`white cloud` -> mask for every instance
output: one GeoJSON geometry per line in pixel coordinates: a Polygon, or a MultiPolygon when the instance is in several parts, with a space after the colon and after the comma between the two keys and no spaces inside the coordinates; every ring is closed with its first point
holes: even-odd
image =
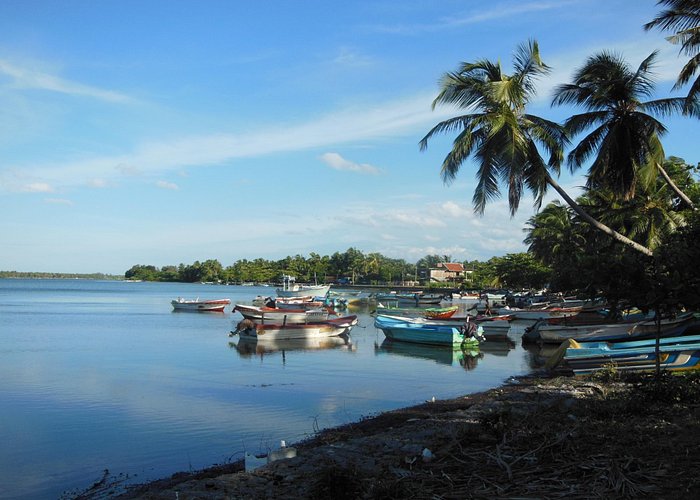
{"type": "Polygon", "coordinates": [[[360,173],[364,173],[376,175],[380,173],[379,169],[369,164],[361,164],[353,162],[344,158],[339,153],[326,153],[320,156],[321,161],[335,170],[344,171],[348,171],[360,173]]]}
{"type": "Polygon", "coordinates": [[[170,182],[162,180],[160,180],[156,182],[156,186],[159,188],[169,190],[177,190],[180,188],[177,184],[170,182]]]}
{"type": "Polygon", "coordinates": [[[456,218],[461,217],[469,217],[473,216],[473,210],[469,208],[466,208],[453,201],[449,201],[442,203],[439,207],[440,212],[444,215],[456,218]]]}
{"type": "Polygon", "coordinates": [[[44,201],[49,204],[56,204],[61,205],[72,206],[74,205],[73,201],[67,199],[57,198],[48,198],[44,200],[44,201]]]}
{"type": "Polygon", "coordinates": [[[437,247],[433,246],[419,247],[413,247],[409,249],[409,254],[413,255],[416,258],[420,258],[426,255],[446,255],[451,256],[453,260],[463,260],[468,254],[468,249],[458,245],[451,245],[453,246],[437,247]]]}
{"type": "Polygon", "coordinates": [[[361,54],[355,50],[348,47],[341,47],[340,52],[333,60],[333,63],[341,66],[352,67],[366,67],[370,66],[374,63],[370,57],[361,54]]]}
{"type": "Polygon", "coordinates": [[[511,5],[500,4],[490,9],[476,9],[475,13],[463,16],[454,16],[450,18],[445,18],[439,27],[459,27],[500,19],[518,16],[533,12],[540,12],[550,10],[559,10],[574,2],[570,1],[557,0],[553,1],[518,2],[511,5]]]}
{"type": "Polygon", "coordinates": [[[96,178],[94,179],[89,179],[87,182],[88,186],[93,188],[97,188],[99,188],[97,189],[109,187],[110,183],[104,179],[96,178]]]}
{"type": "Polygon", "coordinates": [[[393,223],[397,223],[409,226],[416,226],[424,228],[427,227],[446,227],[447,225],[444,221],[436,217],[423,215],[414,211],[391,211],[383,216],[384,219],[393,223]]]}
{"type": "Polygon", "coordinates": [[[36,193],[46,193],[53,192],[54,188],[50,184],[43,182],[36,182],[24,185],[21,190],[25,192],[36,193]]]}
{"type": "Polygon", "coordinates": [[[22,67],[5,60],[0,60],[0,72],[12,78],[16,87],[21,88],[38,89],[72,95],[83,96],[105,101],[116,102],[126,102],[132,100],[127,95],[118,92],[107,90],[70,81],[61,78],[30,67],[22,67]]]}
{"type": "MultiPolygon", "coordinates": [[[[143,175],[143,172],[138,168],[133,165],[125,163],[118,163],[112,167],[113,169],[120,174],[126,176],[133,177],[143,175]]],[[[98,159],[95,166],[97,166],[97,163],[100,163],[98,159]]],[[[102,164],[106,167],[109,165],[102,164]]]]}
{"type": "Polygon", "coordinates": [[[520,16],[533,12],[541,12],[549,10],[566,8],[573,1],[556,0],[558,1],[538,1],[522,3],[515,3],[511,5],[499,4],[489,9],[484,9],[482,5],[474,9],[474,13],[452,16],[430,23],[407,25],[386,25],[374,27],[378,32],[409,35],[447,30],[448,29],[457,29],[467,26],[511,17],[520,16]]]}
{"type": "MultiPolygon", "coordinates": [[[[258,131],[250,132],[181,137],[165,142],[154,142],[143,144],[130,153],[117,156],[99,156],[78,161],[15,166],[0,171],[0,185],[10,188],[15,185],[7,179],[10,169],[21,171],[23,175],[64,186],[71,185],[85,185],[87,179],[98,177],[108,180],[120,175],[160,175],[187,167],[218,165],[236,159],[258,157],[283,152],[298,151],[334,145],[368,141],[376,141],[413,134],[450,115],[450,110],[431,110],[432,95],[427,93],[379,105],[366,105],[338,111],[305,123],[285,127],[281,130],[273,126],[263,127],[258,131]]],[[[357,164],[357,168],[365,172],[371,172],[374,167],[366,164],[357,164]]]]}

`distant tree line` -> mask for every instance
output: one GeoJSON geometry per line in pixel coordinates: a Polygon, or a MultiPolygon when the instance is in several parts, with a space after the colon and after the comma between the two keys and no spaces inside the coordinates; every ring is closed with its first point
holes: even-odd
{"type": "Polygon", "coordinates": [[[21,279],[82,279],[105,280],[120,280],[124,279],[124,275],[115,275],[100,273],[90,273],[86,274],[82,273],[64,273],[42,272],[29,272],[7,271],[0,271],[0,279],[6,279],[10,278],[21,279]]]}
{"type": "Polygon", "coordinates": [[[298,282],[332,283],[341,281],[361,285],[399,285],[458,286],[462,288],[491,288],[495,287],[526,288],[542,288],[548,283],[551,272],[547,266],[537,261],[528,253],[510,254],[503,257],[494,257],[487,261],[460,261],[470,272],[468,281],[457,283],[430,283],[430,270],[440,263],[453,262],[450,255],[427,255],[414,263],[409,263],[402,259],[393,259],[376,252],[366,253],[352,247],[344,252],[337,252],[327,257],[312,252],[308,257],[300,255],[288,256],[280,260],[268,260],[260,258],[252,260],[242,259],[225,268],[217,259],[210,259],[203,262],[196,261],[192,264],[167,265],[161,268],[151,265],[134,265],[125,274],[125,278],[146,281],[202,282],[240,284],[245,283],[279,283],[284,274],[294,276],[298,282]]]}

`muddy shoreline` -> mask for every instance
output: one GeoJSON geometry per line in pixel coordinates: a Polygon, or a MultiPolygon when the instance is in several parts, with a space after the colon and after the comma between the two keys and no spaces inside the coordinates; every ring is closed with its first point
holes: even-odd
{"type": "Polygon", "coordinates": [[[125,493],[106,478],[77,498],[165,499],[286,498],[503,498],[507,497],[568,498],[674,498],[687,497],[700,486],[700,377],[664,377],[652,383],[648,377],[583,379],[565,376],[550,377],[535,375],[511,379],[501,387],[477,394],[426,403],[389,412],[339,427],[325,430],[309,440],[294,444],[298,457],[276,461],[252,472],[245,472],[243,461],[214,467],[193,473],[178,473],[169,478],[129,487],[125,493]]]}

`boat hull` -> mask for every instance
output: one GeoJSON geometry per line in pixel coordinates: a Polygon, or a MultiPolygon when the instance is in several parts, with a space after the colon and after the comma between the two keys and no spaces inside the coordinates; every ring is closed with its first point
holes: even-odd
{"type": "Polygon", "coordinates": [[[442,324],[432,322],[411,320],[407,321],[387,316],[378,316],[375,320],[375,326],[383,331],[386,338],[393,341],[408,342],[430,345],[468,345],[478,347],[479,340],[471,337],[466,336],[463,329],[456,325],[442,324]]]}
{"type": "Polygon", "coordinates": [[[233,308],[234,312],[238,312],[245,318],[261,324],[274,324],[281,325],[314,323],[326,321],[330,318],[331,314],[327,309],[305,310],[280,309],[274,308],[250,306],[238,304],[233,308]]]}
{"type": "MultiPolygon", "coordinates": [[[[560,343],[570,339],[583,342],[590,341],[613,341],[643,339],[655,337],[657,330],[656,323],[652,320],[633,323],[623,323],[592,325],[564,326],[558,325],[538,325],[537,331],[541,340],[547,343],[560,343]]],[[[660,331],[661,337],[671,337],[680,335],[694,322],[693,315],[684,315],[677,318],[661,320],[660,331]]]]}
{"type": "Polygon", "coordinates": [[[174,311],[203,312],[223,312],[227,306],[232,302],[228,299],[222,299],[199,301],[201,300],[190,300],[179,299],[170,301],[174,311]]]}
{"type": "MultiPolygon", "coordinates": [[[[657,363],[657,357],[656,346],[650,343],[644,347],[612,348],[571,348],[567,349],[564,359],[568,366],[578,375],[590,374],[611,367],[619,371],[655,371],[657,363]]],[[[685,342],[681,336],[676,344],[666,343],[659,346],[659,368],[668,371],[681,371],[694,370],[700,368],[700,342],[685,342]]]]}
{"type": "Polygon", "coordinates": [[[330,285],[296,285],[291,287],[279,288],[276,289],[276,293],[278,297],[287,298],[299,298],[311,296],[314,297],[325,297],[330,290],[330,285]]]}
{"type": "Polygon", "coordinates": [[[337,336],[349,333],[352,328],[357,324],[357,316],[352,315],[317,323],[295,324],[288,324],[284,325],[276,324],[260,324],[246,318],[238,324],[233,334],[238,334],[240,338],[274,340],[314,339],[337,336]]]}
{"type": "Polygon", "coordinates": [[[458,306],[452,306],[450,307],[434,309],[426,309],[424,313],[425,317],[429,319],[448,319],[454,316],[458,309],[458,306]]]}
{"type": "Polygon", "coordinates": [[[577,315],[581,310],[581,308],[567,308],[545,309],[523,309],[506,307],[504,308],[499,308],[497,312],[503,315],[511,315],[514,319],[523,320],[535,320],[557,318],[564,318],[577,315]]]}

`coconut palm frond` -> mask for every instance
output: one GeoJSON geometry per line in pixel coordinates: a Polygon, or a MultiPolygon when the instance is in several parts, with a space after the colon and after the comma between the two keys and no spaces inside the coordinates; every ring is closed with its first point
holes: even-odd
{"type": "Polygon", "coordinates": [[[593,126],[598,126],[603,125],[613,119],[613,114],[606,110],[595,110],[571,116],[564,123],[564,127],[570,137],[575,136],[593,126]]]}
{"type": "MultiPolygon", "coordinates": [[[[646,111],[658,116],[667,117],[676,114],[682,114],[686,106],[686,98],[667,98],[663,99],[659,99],[642,103],[639,104],[639,110],[646,111]]],[[[657,121],[657,126],[659,130],[663,129],[665,132],[665,128],[662,123],[657,121]]]]}
{"type": "Polygon", "coordinates": [[[569,153],[567,157],[567,162],[569,169],[572,173],[578,169],[587,162],[589,158],[601,149],[601,145],[604,140],[609,128],[609,124],[604,124],[595,129],[583,138],[569,153]]]}
{"type": "Polygon", "coordinates": [[[696,0],[659,0],[657,4],[669,7],[662,11],[651,21],[644,25],[644,29],[648,31],[654,28],[660,29],[664,31],[668,30],[683,31],[694,27],[700,25],[700,3],[696,0]]]}
{"type": "Polygon", "coordinates": [[[428,142],[435,134],[449,133],[455,131],[471,128],[475,117],[475,115],[462,115],[445,120],[440,122],[429,131],[419,142],[419,147],[421,151],[426,150],[428,142]]]}

